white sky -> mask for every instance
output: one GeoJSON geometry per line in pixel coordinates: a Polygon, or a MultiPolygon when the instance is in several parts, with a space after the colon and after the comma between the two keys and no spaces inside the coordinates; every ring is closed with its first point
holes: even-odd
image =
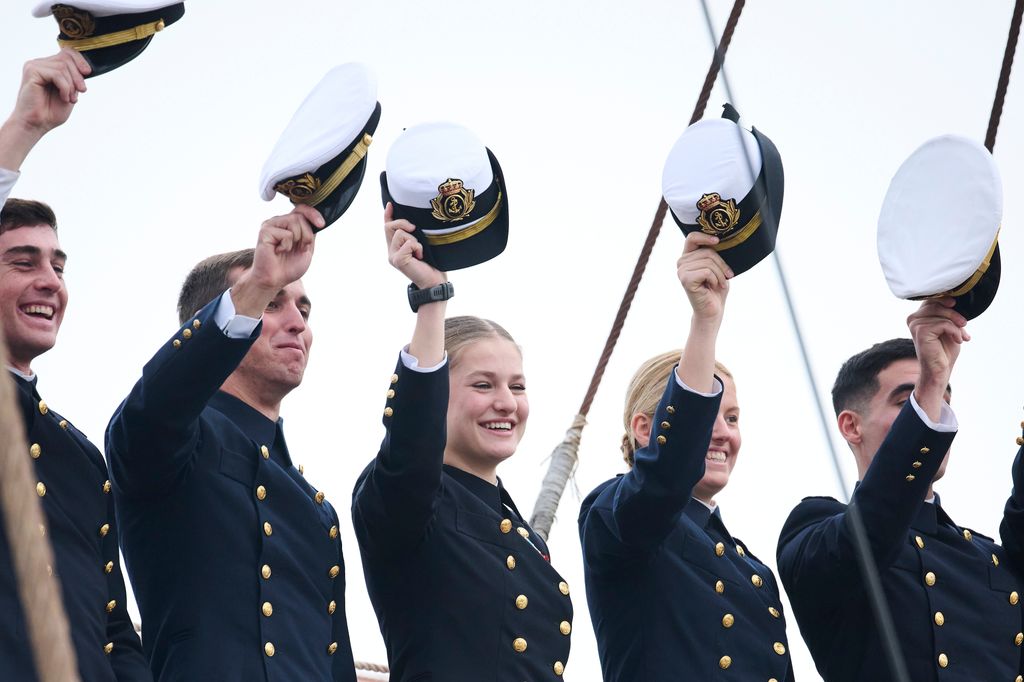
{"type": "MultiPolygon", "coordinates": [[[[524,514],[532,508],[549,453],[572,423],[658,201],[663,158],[688,122],[711,55],[699,2],[576,0],[503,4],[466,1],[365,3],[294,0],[289,3],[196,2],[132,64],[94,81],[67,125],[46,137],[29,159],[13,195],[51,202],[58,214],[72,300],[57,347],[35,363],[46,399],[101,445],[105,423],[155,350],[177,330],[174,304],[181,280],[195,262],[213,253],[250,246],[262,219],[290,209],[283,197],[268,205],[258,199],[257,177],[267,154],[307,91],[336,63],[364,60],[377,71],[383,110],[362,192],[346,216],[319,237],[315,262],[304,283],[314,302],[315,348],[304,385],[283,404],[291,452],[342,513],[351,637],[357,659],[384,662],[384,649],[363,584],[358,551],[347,513],[353,483],[384,435],[380,415],[394,360],[413,328],[401,277],[386,264],[378,180],[389,145],[404,127],[427,120],[450,119],[472,128],[499,157],[509,183],[512,221],[509,247],[500,258],[472,270],[451,273],[458,292],[448,312],[492,317],[504,324],[524,347],[533,417],[518,454],[499,471],[524,514]]],[[[743,118],[773,138],[785,161],[787,190],[778,243],[821,388],[826,393],[842,360],[878,340],[906,334],[905,318],[915,306],[892,298],[877,264],[874,227],[888,181],[904,158],[927,138],[950,131],[983,140],[1013,3],[923,0],[840,2],[748,2],[728,56],[727,69],[743,118]]],[[[773,265],[768,260],[733,283],[719,354],[737,376],[745,444],[731,485],[719,498],[730,530],[772,566],[778,529],[803,495],[839,495],[773,265]]],[[[947,477],[938,488],[954,520],[990,536],[997,533],[1022,413],[1024,371],[1014,351],[1022,335],[1020,249],[1024,84],[1012,81],[994,154],[1004,176],[1003,280],[992,308],[968,326],[975,338],[964,350],[954,376],[954,406],[962,426],[947,477]]],[[[624,468],[619,455],[622,400],[628,378],[644,358],[682,344],[690,313],[673,271],[683,238],[671,222],[663,231],[584,433],[576,485],[583,494],[624,468]]],[[[592,682],[601,675],[586,606],[576,522],[579,497],[567,492],[550,542],[554,563],[572,585],[577,617],[565,680],[592,682]]],[[[56,24],[29,17],[30,3],[0,3],[0,112],[10,111],[24,60],[55,51],[56,24]]],[[[799,680],[818,679],[791,615],[788,635],[799,680]]],[[[717,26],[722,27],[732,3],[711,0],[717,26]]],[[[718,117],[725,94],[717,87],[706,114],[718,117]]],[[[852,455],[840,448],[848,481],[855,479],[852,455]]]]}

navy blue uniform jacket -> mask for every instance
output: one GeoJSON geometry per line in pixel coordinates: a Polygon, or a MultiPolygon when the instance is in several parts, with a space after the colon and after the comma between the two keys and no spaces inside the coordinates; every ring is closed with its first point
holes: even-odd
{"type": "Polygon", "coordinates": [[[677,680],[771,680],[782,682],[793,678],[778,587],[772,572],[727,531],[717,509],[714,514],[690,495],[704,474],[705,460],[722,396],[704,397],[679,387],[673,373],[655,413],[649,446],[636,450],[634,467],[627,473],[597,487],[582,503],[579,520],[588,601],[606,682],[673,682],[677,680]]]}
{"type": "Polygon", "coordinates": [[[503,488],[441,463],[446,440],[446,414],[449,394],[448,365],[427,374],[408,369],[400,362],[392,381],[384,419],[387,432],[378,455],[357,480],[353,502],[353,516],[368,589],[387,646],[392,682],[536,682],[559,679],[569,654],[572,608],[568,586],[550,565],[546,544],[528,526],[503,488]]]}
{"type": "MultiPolygon", "coordinates": [[[[957,526],[939,505],[924,502],[925,493],[955,435],[931,430],[907,401],[853,496],[852,503],[858,506],[912,682],[989,682],[1021,680],[1022,612],[1020,602],[1024,488],[1021,484],[1020,456],[1014,466],[1014,493],[1008,504],[1002,531],[1006,549],[978,533],[957,526]]],[[[793,510],[782,531],[778,548],[779,569],[801,631],[822,677],[828,682],[882,682],[893,679],[885,657],[854,550],[847,506],[831,498],[806,498],[793,510]]]]}
{"type": "Polygon", "coordinates": [[[280,426],[239,400],[217,390],[246,354],[261,330],[259,326],[249,339],[229,339],[212,320],[219,298],[190,320],[156,354],[108,426],[107,443],[126,564],[143,616],[143,645],[160,682],[353,681],[355,677],[344,608],[344,572],[335,511],[293,465],[280,426]]]}
{"type": "MultiPolygon", "coordinates": [[[[16,394],[24,424],[45,517],[45,533],[53,545],[55,559],[54,572],[59,581],[82,682],[141,681],[153,680],[126,608],[126,596],[118,553],[114,507],[104,460],[97,449],[72,424],[48,407],[36,392],[34,383],[15,376],[16,394]]],[[[34,682],[36,674],[11,559],[11,553],[0,518],[0,681],[34,682]]]]}

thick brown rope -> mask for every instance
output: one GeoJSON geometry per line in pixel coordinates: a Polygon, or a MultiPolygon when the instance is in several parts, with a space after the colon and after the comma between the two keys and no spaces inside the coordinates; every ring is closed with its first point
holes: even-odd
{"type": "Polygon", "coordinates": [[[389,673],[389,668],[385,665],[371,663],[359,661],[355,661],[355,669],[371,672],[384,673],[389,673]]]}
{"type": "MultiPolygon", "coordinates": [[[[667,212],[667,206],[663,198],[659,203],[655,216],[614,320],[608,337],[578,414],[587,416],[623,327],[640,282],[643,276],[667,212]]],[[[691,125],[702,118],[720,69],[746,0],[736,0],[723,31],[721,39],[704,82],[701,92],[690,120],[691,125]]]]}
{"type": "MultiPolygon", "coordinates": [[[[659,203],[656,213],[614,320],[608,337],[580,409],[562,443],[554,449],[529,524],[545,541],[549,536],[559,502],[570,477],[577,464],[579,444],[586,418],[620,334],[639,285],[646,268],[668,209],[663,198],[659,203]]],[[[702,117],[746,0],[736,0],[723,31],[721,39],[714,55],[690,121],[691,125],[702,117]]]]}
{"type": "Polygon", "coordinates": [[[993,151],[997,132],[1008,87],[1010,74],[1019,36],[1024,8],[1024,0],[1017,0],[1012,17],[1002,64],[985,140],[985,147],[991,152],[993,151]]]}
{"type": "MultiPolygon", "coordinates": [[[[0,434],[7,434],[0,443],[0,507],[3,511],[4,525],[31,647],[34,657],[39,682],[77,682],[79,678],[67,620],[58,583],[53,574],[54,557],[46,531],[45,520],[37,492],[20,410],[16,402],[14,382],[8,375],[0,379],[0,434]]],[[[0,329],[0,372],[6,375],[7,351],[3,335],[0,329]]]]}

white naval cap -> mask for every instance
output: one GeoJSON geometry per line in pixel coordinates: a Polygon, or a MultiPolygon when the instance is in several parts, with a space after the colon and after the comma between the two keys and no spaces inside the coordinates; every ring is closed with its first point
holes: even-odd
{"type": "Polygon", "coordinates": [[[90,13],[95,17],[104,17],[122,14],[135,14],[155,10],[175,4],[166,0],[70,0],[60,3],[47,0],[36,4],[32,11],[32,15],[38,18],[48,16],[52,13],[52,9],[58,6],[67,6],[90,13]]]}
{"type": "Polygon", "coordinates": [[[723,118],[702,120],[689,126],[672,147],[664,166],[662,181],[663,197],[674,219],[685,234],[698,230],[718,237],[720,241],[714,248],[737,274],[746,271],[774,250],[783,198],[784,178],[781,158],[772,141],[755,128],[749,131],[738,125],[739,115],[731,105],[725,104],[723,118]]]}
{"type": "Polygon", "coordinates": [[[356,62],[333,67],[306,97],[283,132],[264,165],[260,176],[259,189],[262,199],[269,201],[278,193],[288,196],[292,202],[312,205],[320,211],[328,225],[338,219],[351,204],[358,190],[365,172],[367,151],[380,117],[376,78],[367,66],[356,62]]]}
{"type": "Polygon", "coordinates": [[[507,243],[508,225],[507,189],[497,159],[476,135],[461,125],[448,122],[434,122],[413,126],[404,131],[393,144],[387,156],[385,172],[381,176],[382,200],[393,204],[395,217],[409,220],[416,228],[416,235],[423,246],[425,260],[444,271],[469,267],[493,258],[503,251],[507,243]]]}
{"type": "Polygon", "coordinates": [[[69,0],[66,4],[49,1],[37,3],[31,13],[36,17],[54,16],[59,28],[58,45],[79,51],[91,65],[92,71],[88,77],[94,77],[113,70],[134,59],[146,49],[154,35],[180,19],[184,13],[184,3],[165,0],[69,0]]]}
{"type": "Polygon", "coordinates": [[[663,196],[675,216],[683,223],[696,224],[701,212],[697,204],[708,191],[715,191],[724,199],[733,199],[738,202],[750,192],[756,180],[756,175],[761,166],[761,151],[752,133],[723,118],[702,120],[688,127],[673,146],[666,160],[662,176],[663,196]]]}
{"type": "Polygon", "coordinates": [[[1002,185],[998,169],[989,151],[976,141],[958,135],[944,135],[925,142],[905,160],[892,179],[883,202],[878,222],[877,245],[880,262],[889,287],[897,297],[915,300],[949,295],[957,299],[956,309],[969,319],[977,316],[989,306],[998,288],[1000,265],[997,239],[1001,224],[1003,204],[1002,185]]]}

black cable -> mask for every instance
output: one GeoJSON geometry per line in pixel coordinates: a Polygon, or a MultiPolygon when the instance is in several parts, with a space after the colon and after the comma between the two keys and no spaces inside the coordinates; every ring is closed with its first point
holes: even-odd
{"type": "MultiPolygon", "coordinates": [[[[856,504],[848,504],[846,516],[851,528],[854,549],[864,580],[867,593],[894,680],[898,682],[911,682],[902,654],[892,618],[859,509],[856,504]]],[[[850,502],[844,477],[831,435],[829,421],[819,398],[819,391],[783,267],[776,248],[772,253],[789,316],[792,324],[818,416],[844,500],[850,502]]],[[[740,108],[732,91],[723,60],[717,48],[714,28],[706,0],[701,0],[704,17],[714,51],[714,58],[718,66],[720,78],[728,100],[736,109],[740,108]]],[[[751,178],[757,178],[741,129],[736,126],[751,178]]],[[[770,211],[763,211],[764,228],[777,232],[777,226],[771,223],[775,219],[770,211]]]]}

